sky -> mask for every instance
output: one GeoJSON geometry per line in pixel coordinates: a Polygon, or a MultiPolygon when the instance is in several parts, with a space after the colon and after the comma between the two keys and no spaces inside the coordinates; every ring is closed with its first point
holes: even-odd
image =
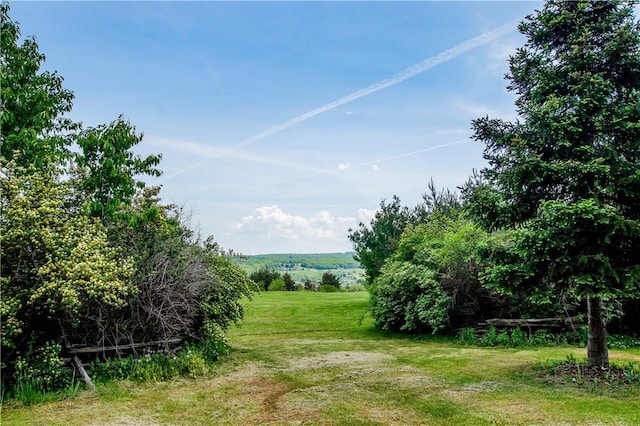
{"type": "Polygon", "coordinates": [[[347,230],[369,222],[382,200],[397,195],[406,206],[418,204],[431,178],[437,187],[455,190],[476,170],[484,167],[483,144],[472,140],[471,120],[485,116],[515,120],[514,95],[506,90],[507,58],[526,42],[517,29],[517,23],[544,4],[524,1],[306,2],[67,2],[12,2],[10,16],[19,23],[23,37],[34,35],[46,60],[43,69],[57,71],[64,79],[64,87],[75,92],[74,109],[68,116],[88,127],[111,122],[121,115],[145,135],[135,151],[141,155],[162,153],[161,178],[143,178],[151,185],[161,185],[163,202],[180,204],[191,213],[191,226],[214,238],[223,248],[246,254],[347,252],[352,250],[347,230]]]}

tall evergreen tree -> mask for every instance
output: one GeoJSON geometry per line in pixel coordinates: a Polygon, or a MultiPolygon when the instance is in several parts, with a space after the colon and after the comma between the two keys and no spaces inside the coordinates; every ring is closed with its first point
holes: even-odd
{"type": "Polygon", "coordinates": [[[502,263],[491,270],[487,278],[505,292],[517,287],[540,299],[550,292],[570,291],[587,298],[589,325],[588,364],[607,368],[609,364],[603,310],[608,299],[637,294],[640,289],[640,26],[633,13],[634,1],[554,1],[521,22],[518,30],[528,38],[526,44],[511,57],[508,90],[517,93],[516,107],[521,120],[514,123],[486,117],[472,121],[476,139],[486,144],[484,156],[490,164],[482,173],[483,183],[465,190],[471,210],[493,227],[510,226],[519,229],[514,244],[502,252],[502,263]]]}

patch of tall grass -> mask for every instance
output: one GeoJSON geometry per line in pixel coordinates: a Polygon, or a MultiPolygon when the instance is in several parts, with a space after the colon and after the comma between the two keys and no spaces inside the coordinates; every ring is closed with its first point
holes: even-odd
{"type": "Polygon", "coordinates": [[[510,348],[527,347],[558,346],[569,345],[582,346],[586,345],[587,337],[587,330],[584,326],[574,332],[552,333],[544,329],[538,330],[532,333],[527,333],[520,328],[506,329],[498,329],[491,325],[485,334],[479,333],[474,328],[466,328],[459,332],[458,337],[458,341],[463,344],[490,347],[512,347],[510,348]]]}

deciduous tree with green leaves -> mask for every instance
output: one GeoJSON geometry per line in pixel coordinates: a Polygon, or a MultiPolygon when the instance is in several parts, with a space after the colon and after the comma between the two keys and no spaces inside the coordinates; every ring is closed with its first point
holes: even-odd
{"type": "Polygon", "coordinates": [[[487,273],[487,281],[506,292],[516,288],[542,301],[550,294],[568,291],[587,298],[589,324],[588,365],[609,367],[603,311],[608,300],[636,295],[640,290],[640,26],[633,13],[634,2],[614,1],[550,1],[539,11],[527,17],[518,27],[528,40],[510,59],[507,89],[517,94],[516,107],[521,120],[511,122],[485,117],[473,121],[474,138],[486,144],[484,156],[490,165],[481,172],[483,183],[465,189],[470,209],[494,227],[516,227],[515,240],[498,254],[501,262],[487,273]]]}
{"type": "Polygon", "coordinates": [[[138,134],[133,126],[121,116],[117,120],[107,125],[102,125],[82,131],[76,141],[82,152],[76,155],[77,171],[80,176],[79,184],[85,195],[90,201],[91,214],[103,219],[112,217],[118,211],[130,207],[136,192],[144,188],[146,184],[138,179],[141,175],[160,176],[161,172],[156,167],[161,159],[161,155],[150,155],[144,158],[133,153],[132,148],[142,140],[142,134],[138,134]]]}
{"type": "Polygon", "coordinates": [[[40,51],[35,38],[29,37],[20,43],[20,29],[16,22],[9,18],[9,4],[4,2],[0,4],[0,148],[1,156],[8,161],[14,158],[16,152],[20,152],[19,165],[25,166],[32,165],[39,167],[46,161],[60,159],[68,154],[68,147],[72,140],[69,131],[77,128],[76,124],[63,115],[72,109],[73,93],[62,86],[63,78],[55,72],[41,71],[41,66],[46,57],[40,51]]]}
{"type": "Polygon", "coordinates": [[[446,189],[437,190],[432,178],[428,184],[428,190],[422,197],[422,201],[413,208],[402,206],[399,197],[394,195],[391,201],[382,200],[378,209],[369,224],[360,223],[357,229],[349,229],[349,239],[352,243],[356,254],[355,258],[365,270],[366,280],[369,285],[381,274],[381,270],[386,261],[396,250],[402,234],[406,227],[411,224],[425,223],[435,211],[447,214],[452,214],[461,207],[459,195],[446,189]]]}

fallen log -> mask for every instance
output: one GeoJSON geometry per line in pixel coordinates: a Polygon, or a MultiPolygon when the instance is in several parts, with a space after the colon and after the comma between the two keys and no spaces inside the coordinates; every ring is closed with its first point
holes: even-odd
{"type": "Polygon", "coordinates": [[[486,327],[488,326],[513,328],[517,327],[538,328],[555,328],[572,327],[577,324],[583,324],[583,320],[582,316],[573,316],[575,317],[524,319],[518,319],[496,318],[486,320],[477,324],[480,327],[486,327]]]}

